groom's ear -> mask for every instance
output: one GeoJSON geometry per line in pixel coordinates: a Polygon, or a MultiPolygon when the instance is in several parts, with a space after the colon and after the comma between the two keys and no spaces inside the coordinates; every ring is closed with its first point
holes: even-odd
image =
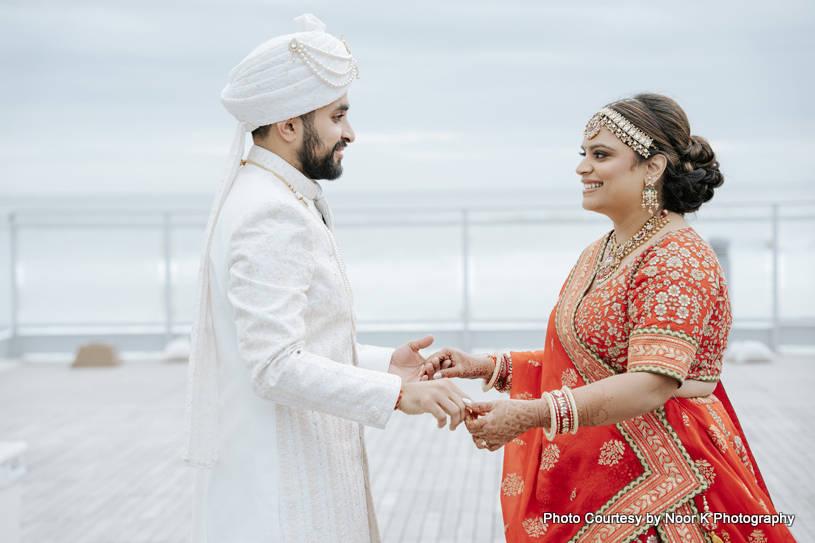
{"type": "Polygon", "coordinates": [[[279,122],[274,125],[276,132],[282,139],[288,143],[293,143],[299,136],[302,129],[302,122],[300,118],[296,117],[279,122]]]}

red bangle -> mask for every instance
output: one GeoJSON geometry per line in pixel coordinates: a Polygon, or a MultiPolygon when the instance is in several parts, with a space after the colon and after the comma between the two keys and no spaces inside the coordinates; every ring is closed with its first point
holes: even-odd
{"type": "Polygon", "coordinates": [[[497,354],[496,358],[500,361],[496,361],[500,366],[498,378],[496,380],[494,387],[497,391],[501,391],[504,385],[504,380],[505,360],[502,354],[498,353],[497,354]]]}
{"type": "Polygon", "coordinates": [[[400,387],[400,391],[394,410],[398,410],[400,406],[403,393],[403,391],[400,387]]]}
{"type": "Polygon", "coordinates": [[[502,369],[501,373],[502,377],[500,377],[495,386],[496,390],[503,393],[511,393],[512,373],[512,365],[511,356],[506,354],[501,354],[502,362],[502,369]]]}

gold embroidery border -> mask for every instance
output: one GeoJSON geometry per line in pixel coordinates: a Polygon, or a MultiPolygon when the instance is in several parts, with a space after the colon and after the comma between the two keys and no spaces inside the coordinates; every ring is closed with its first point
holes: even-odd
{"type": "Polygon", "coordinates": [[[691,377],[691,376],[685,377],[688,379],[697,380],[697,381],[718,383],[721,378],[721,374],[709,375],[711,374],[698,374],[691,377]]]}
{"type": "Polygon", "coordinates": [[[629,358],[626,372],[646,372],[662,374],[675,379],[681,384],[684,380],[692,365],[697,348],[682,337],[678,337],[670,333],[640,333],[630,339],[628,348],[629,358]],[[681,362],[665,354],[642,354],[634,352],[632,361],[632,348],[634,351],[647,349],[656,350],[673,351],[683,356],[681,362]],[[660,346],[653,343],[660,340],[667,342],[668,346],[660,346]],[[664,364],[656,363],[661,360],[664,364]]]}
{"type": "MultiPolygon", "coordinates": [[[[665,541],[680,541],[690,543],[711,543],[712,541],[697,523],[683,524],[667,524],[663,521],[658,525],[655,528],[661,539],[665,541]]],[[[683,515],[692,515],[697,519],[700,512],[694,501],[692,499],[675,510],[677,513],[683,515]]]]}
{"type": "Polygon", "coordinates": [[[699,404],[711,404],[718,403],[719,399],[713,394],[709,394],[711,395],[700,397],[688,398],[689,401],[699,404]]]}
{"type": "Polygon", "coordinates": [[[659,374],[677,380],[681,385],[684,381],[684,377],[679,372],[673,371],[660,365],[644,364],[637,364],[628,370],[627,373],[636,373],[638,372],[659,374]]]}
{"type": "MultiPolygon", "coordinates": [[[[695,485],[684,484],[682,489],[672,488],[674,495],[663,495],[661,499],[669,501],[659,508],[657,512],[671,512],[681,507],[708,488],[708,483],[694,463],[666,418],[663,406],[653,412],[615,425],[639,460],[644,472],[620,490],[597,511],[603,515],[613,507],[620,507],[620,501],[635,502],[649,492],[648,486],[655,486],[659,490],[668,479],[657,480],[650,463],[658,464],[659,458],[648,450],[648,437],[643,435],[650,430],[650,435],[668,437],[666,445],[673,442],[675,448],[673,456],[684,461],[674,464],[680,469],[684,467],[688,482],[693,481],[695,485]],[[638,433],[635,420],[641,422],[643,431],[638,433]],[[645,450],[653,457],[648,460],[645,450]]],[[[583,251],[568,279],[556,309],[556,331],[565,350],[586,384],[618,373],[590,350],[577,334],[574,323],[574,315],[599,268],[601,256],[610,240],[611,232],[583,251]]],[[[646,531],[648,526],[624,525],[595,525],[584,525],[570,541],[574,542],[602,540],[607,543],[628,543],[646,531]]]]}
{"type": "Polygon", "coordinates": [[[631,329],[630,336],[646,335],[650,335],[654,334],[667,336],[687,342],[697,351],[699,347],[699,343],[696,339],[682,331],[676,330],[657,328],[659,327],[640,327],[631,329]]]}

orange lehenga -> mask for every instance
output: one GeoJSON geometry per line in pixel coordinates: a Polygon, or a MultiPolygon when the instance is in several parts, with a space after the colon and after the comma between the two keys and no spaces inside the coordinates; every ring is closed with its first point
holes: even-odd
{"type": "MultiPolygon", "coordinates": [[[[501,499],[507,541],[596,542],[711,542],[710,536],[697,522],[647,524],[585,522],[586,512],[600,515],[662,513],[692,515],[704,512],[704,497],[711,512],[770,515],[776,512],[729,401],[720,383],[713,395],[701,398],[673,399],[651,413],[613,425],[580,428],[576,434],[558,435],[550,443],[539,428],[529,431],[505,446],[501,499]],[[576,514],[577,522],[544,522],[544,513],[576,514]]],[[[723,274],[712,250],[691,228],[667,233],[612,279],[587,295],[610,238],[609,234],[585,249],[563,288],[560,299],[549,320],[545,349],[537,352],[513,352],[512,399],[539,399],[543,392],[567,386],[576,388],[622,372],[643,371],[713,382],[719,379],[723,351],[731,322],[729,301],[723,274]]],[[[786,525],[718,523],[713,532],[726,543],[794,541],[786,525]]]]}

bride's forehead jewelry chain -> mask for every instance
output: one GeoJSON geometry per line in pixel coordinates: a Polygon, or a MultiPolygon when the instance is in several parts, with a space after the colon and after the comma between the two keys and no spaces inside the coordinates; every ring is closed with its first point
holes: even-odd
{"type": "Polygon", "coordinates": [[[336,88],[341,88],[347,86],[355,79],[360,77],[358,68],[356,62],[344,37],[341,34],[340,38],[348,54],[346,55],[338,55],[322,50],[296,38],[292,39],[289,45],[293,60],[297,54],[310,70],[327,85],[336,88]],[[330,59],[345,61],[349,62],[348,68],[342,71],[333,70],[316,58],[314,53],[330,59]],[[343,78],[338,82],[330,81],[323,73],[327,73],[336,78],[343,78]]]}
{"type": "Polygon", "coordinates": [[[667,210],[663,210],[661,213],[650,218],[640,230],[624,243],[620,245],[617,244],[616,233],[612,233],[609,242],[609,248],[608,255],[601,264],[596,276],[596,280],[601,283],[609,279],[619,267],[622,259],[647,241],[666,225],[671,221],[667,216],[667,210]]]}
{"type": "Polygon", "coordinates": [[[584,130],[584,138],[591,140],[599,133],[600,129],[604,126],[622,141],[646,159],[650,157],[651,149],[658,150],[651,137],[646,134],[629,121],[622,115],[616,111],[608,107],[603,107],[588,122],[584,130]]]}

